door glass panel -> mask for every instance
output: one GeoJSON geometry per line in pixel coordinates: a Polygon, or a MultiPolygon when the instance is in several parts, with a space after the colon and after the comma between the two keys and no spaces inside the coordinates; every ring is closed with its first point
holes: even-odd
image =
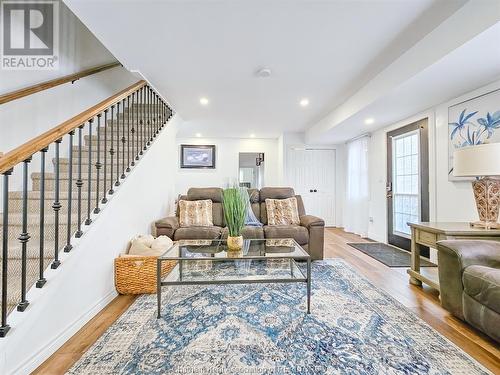
{"type": "Polygon", "coordinates": [[[394,157],[393,164],[393,220],[393,233],[400,236],[409,237],[411,232],[407,222],[417,222],[420,216],[419,207],[420,196],[419,187],[419,135],[418,130],[393,138],[393,153],[394,157]]]}

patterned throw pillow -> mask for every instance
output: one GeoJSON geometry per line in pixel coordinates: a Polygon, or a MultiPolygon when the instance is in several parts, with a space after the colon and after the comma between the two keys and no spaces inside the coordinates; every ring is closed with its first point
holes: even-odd
{"type": "Polygon", "coordinates": [[[180,227],[205,226],[213,226],[212,215],[212,200],[201,200],[191,201],[181,200],[178,202],[179,206],[179,221],[180,227]]]}
{"type": "Polygon", "coordinates": [[[296,225],[300,224],[300,220],[298,212],[297,201],[295,197],[284,199],[269,199],[269,198],[265,200],[268,220],[268,225],[296,225]]]}

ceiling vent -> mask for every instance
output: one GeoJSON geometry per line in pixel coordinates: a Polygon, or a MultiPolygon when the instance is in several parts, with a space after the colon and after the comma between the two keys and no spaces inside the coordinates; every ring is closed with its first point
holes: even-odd
{"type": "Polygon", "coordinates": [[[272,72],[271,69],[267,68],[261,68],[257,70],[256,75],[257,77],[262,78],[268,78],[270,77],[272,72]]]}

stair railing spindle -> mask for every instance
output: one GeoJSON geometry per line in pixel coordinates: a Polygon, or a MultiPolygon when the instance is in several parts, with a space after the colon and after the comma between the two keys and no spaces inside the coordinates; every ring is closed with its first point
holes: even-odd
{"type": "MultiPolygon", "coordinates": [[[[128,107],[127,114],[127,165],[126,172],[130,172],[130,167],[131,163],[130,158],[130,146],[131,148],[130,141],[131,136],[130,123],[130,114],[131,110],[130,103],[130,96],[128,96],[127,99],[127,109],[128,107]]],[[[133,144],[133,139],[132,141],[132,146],[133,144]]]]}
{"type": "Polygon", "coordinates": [[[145,91],[146,87],[142,87],[144,88],[141,88],[141,120],[142,118],[141,125],[141,142],[144,144],[142,145],[140,154],[143,155],[143,151],[147,149],[146,140],[146,128],[145,130],[146,124],[146,108],[145,91]]]}
{"type": "Polygon", "coordinates": [[[111,134],[110,151],[109,149],[110,157],[110,188],[108,192],[110,195],[114,194],[113,185],[113,173],[114,161],[113,157],[115,151],[113,147],[114,135],[114,104],[111,108],[111,125],[110,130],[111,134]]]}
{"type": "Polygon", "coordinates": [[[122,136],[121,140],[122,146],[122,170],[121,168],[122,173],[120,177],[122,179],[126,178],[125,173],[125,156],[126,152],[125,147],[126,140],[125,133],[125,99],[123,99],[122,102],[122,136]]]}
{"type": "Polygon", "coordinates": [[[88,161],[87,170],[87,208],[87,217],[85,221],[85,225],[90,225],[92,221],[90,216],[91,214],[91,204],[92,182],[92,142],[93,142],[92,138],[92,134],[93,118],[88,121],[89,127],[89,131],[88,135],[90,140],[89,143],[88,161]]]}
{"type": "Polygon", "coordinates": [[[22,208],[22,232],[18,238],[21,244],[21,300],[17,306],[17,311],[23,312],[29,304],[26,298],[26,294],[27,284],[26,280],[27,276],[27,245],[30,238],[28,231],[28,180],[29,164],[32,160],[31,157],[23,161],[23,184],[22,201],[23,199],[22,208]]]}
{"type": "Polygon", "coordinates": [[[68,198],[67,223],[66,240],[66,244],[64,248],[64,252],[69,252],[72,248],[71,239],[72,235],[71,231],[72,217],[72,201],[73,179],[73,139],[75,132],[71,131],[69,134],[69,156],[68,173],[69,177],[68,188],[68,198]]]}
{"type": "MultiPolygon", "coordinates": [[[[84,234],[81,228],[82,218],[82,189],[83,185],[82,174],[82,143],[84,123],[78,127],[78,167],[77,171],[78,175],[76,183],[77,189],[77,230],[75,234],[75,238],[79,238],[84,234]]],[[[88,152],[92,151],[89,147],[88,152]]]]}
{"type": "Polygon", "coordinates": [[[117,147],[116,168],[116,179],[114,185],[119,187],[120,183],[120,117],[119,119],[120,111],[120,101],[118,101],[117,106],[117,112],[116,119],[117,123],[116,130],[117,144],[116,142],[117,147]]]}
{"type": "Polygon", "coordinates": [[[39,266],[39,278],[36,283],[36,288],[41,288],[45,285],[46,281],[44,274],[45,266],[44,261],[45,257],[44,250],[45,220],[45,166],[46,154],[48,150],[48,147],[41,149],[41,164],[40,187],[40,204],[39,208],[40,213],[39,218],[39,259],[40,257],[39,266]]]}
{"type": "Polygon", "coordinates": [[[107,195],[106,191],[107,187],[107,152],[108,154],[107,145],[107,130],[108,126],[107,123],[108,119],[107,118],[108,110],[107,108],[104,112],[104,160],[103,165],[104,163],[103,174],[103,197],[101,201],[103,204],[107,203],[107,195]]]}
{"type": "Polygon", "coordinates": [[[131,130],[132,146],[132,156],[131,165],[135,167],[135,162],[138,158],[139,157],[135,154],[136,148],[136,142],[137,134],[136,136],[137,130],[136,132],[135,115],[134,117],[135,111],[135,105],[134,107],[135,101],[135,93],[136,92],[132,93],[132,126],[131,130]]]}
{"type": "Polygon", "coordinates": [[[2,295],[1,300],[2,304],[1,311],[1,316],[0,337],[4,337],[10,329],[10,327],[7,323],[7,299],[8,281],[7,277],[8,267],[8,232],[9,194],[9,177],[12,173],[12,169],[3,173],[3,217],[2,230],[3,234],[2,241],[2,295]]]}
{"type": "MultiPolygon", "coordinates": [[[[101,113],[97,115],[97,161],[95,165],[96,171],[96,192],[95,207],[93,212],[96,214],[100,212],[99,203],[100,200],[99,196],[100,190],[100,170],[102,166],[100,157],[101,153],[101,138],[100,134],[101,128],[101,118],[102,114],[101,113]]],[[[106,152],[103,153],[106,154],[106,152]]]]}
{"type": "Polygon", "coordinates": [[[55,141],[55,156],[56,160],[55,171],[55,198],[52,207],[54,211],[54,226],[55,230],[54,245],[54,260],[51,265],[51,268],[54,269],[58,268],[60,264],[59,255],[59,212],[61,208],[61,204],[59,200],[60,186],[60,145],[63,139],[59,139],[55,141]]]}

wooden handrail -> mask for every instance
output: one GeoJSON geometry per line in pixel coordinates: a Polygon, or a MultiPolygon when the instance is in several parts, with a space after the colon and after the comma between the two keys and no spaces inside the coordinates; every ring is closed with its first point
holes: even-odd
{"type": "Polygon", "coordinates": [[[11,169],[19,163],[27,159],[37,152],[43,149],[70,132],[113,105],[126,98],[134,92],[146,85],[146,81],[142,80],[135,83],[116,94],[104,100],[92,107],[42,134],[34,138],[0,157],[0,174],[1,174],[11,169]]]}
{"type": "Polygon", "coordinates": [[[70,82],[73,82],[81,78],[101,72],[121,65],[121,62],[114,62],[112,63],[94,67],[72,74],[48,81],[21,89],[8,93],[0,95],[0,105],[45,90],[70,82]]]}

